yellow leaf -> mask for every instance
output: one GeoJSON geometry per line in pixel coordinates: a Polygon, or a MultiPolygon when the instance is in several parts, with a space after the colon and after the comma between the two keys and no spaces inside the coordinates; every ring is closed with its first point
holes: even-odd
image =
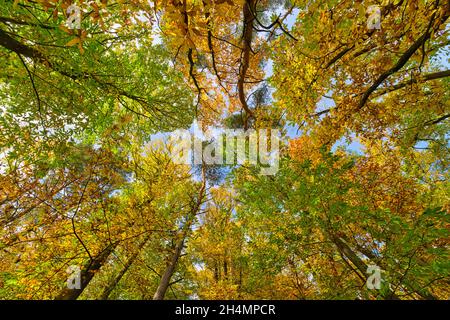
{"type": "Polygon", "coordinates": [[[81,43],[81,41],[78,46],[79,48],[80,54],[84,54],[84,49],[81,43]]]}
{"type": "Polygon", "coordinates": [[[59,28],[65,32],[69,34],[70,34],[72,33],[70,29],[69,29],[65,26],[64,25],[60,25],[59,28]]]}
{"type": "Polygon", "coordinates": [[[77,38],[74,38],[68,42],[67,41],[66,46],[73,46],[79,43],[80,42],[80,38],[76,37],[77,38]]]}

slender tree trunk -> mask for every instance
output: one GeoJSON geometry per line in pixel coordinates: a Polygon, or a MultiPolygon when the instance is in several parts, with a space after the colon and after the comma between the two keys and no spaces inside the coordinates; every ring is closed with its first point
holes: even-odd
{"type": "Polygon", "coordinates": [[[227,280],[228,278],[228,267],[226,259],[226,258],[225,256],[224,265],[224,279],[227,280]]]}
{"type": "Polygon", "coordinates": [[[246,112],[244,120],[244,130],[246,131],[248,128],[248,118],[254,116],[253,112],[248,105],[245,90],[245,83],[247,75],[247,72],[250,66],[250,57],[252,49],[251,46],[253,35],[253,28],[254,14],[256,14],[251,11],[255,9],[255,0],[245,0],[243,6],[243,33],[242,37],[243,41],[243,51],[241,57],[241,62],[239,70],[238,87],[238,94],[242,107],[246,112]]]}
{"type": "Polygon", "coordinates": [[[81,285],[79,289],[70,289],[66,287],[58,294],[55,300],[76,300],[81,294],[90,282],[95,274],[104,264],[107,260],[110,255],[114,250],[118,244],[110,244],[91,261],[85,265],[85,266],[81,271],[81,285]]]}
{"type": "MultiPolygon", "coordinates": [[[[366,275],[368,267],[362,259],[358,257],[358,256],[339,236],[331,235],[333,242],[336,246],[341,254],[348,258],[352,263],[359,271],[364,278],[367,279],[367,275],[366,275]]],[[[383,298],[386,299],[396,300],[400,300],[398,296],[390,290],[385,294],[383,294],[383,298]]]]}
{"type": "Polygon", "coordinates": [[[107,300],[111,293],[123,277],[134,262],[139,255],[141,251],[144,247],[145,245],[148,241],[149,237],[147,236],[142,242],[136,250],[129,258],[121,270],[113,279],[104,289],[99,299],[100,300],[107,300]]]}
{"type": "Polygon", "coordinates": [[[217,261],[215,261],[214,264],[214,278],[217,283],[219,280],[219,270],[217,261]]]}
{"type": "Polygon", "coordinates": [[[179,259],[183,250],[185,241],[190,231],[193,221],[194,223],[195,218],[201,207],[206,187],[206,173],[204,164],[203,163],[202,174],[202,183],[197,200],[194,206],[191,210],[189,214],[188,218],[182,230],[178,240],[175,246],[174,251],[166,268],[161,278],[161,280],[155,293],[152,300],[163,300],[167,290],[170,285],[170,280],[174,273],[179,259]]]}
{"type": "Polygon", "coordinates": [[[178,261],[183,249],[188,230],[186,229],[190,228],[191,223],[187,223],[188,227],[185,227],[182,233],[181,237],[176,244],[173,254],[162,276],[158,287],[154,295],[153,300],[163,300],[170,283],[170,280],[175,270],[178,261]]]}

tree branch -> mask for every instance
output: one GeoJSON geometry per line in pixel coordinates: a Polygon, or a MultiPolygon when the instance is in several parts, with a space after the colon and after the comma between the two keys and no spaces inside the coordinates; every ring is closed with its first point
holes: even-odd
{"type": "MultiPolygon", "coordinates": [[[[375,81],[367,90],[363,95],[360,101],[358,106],[358,110],[362,109],[369,99],[372,93],[388,78],[395,73],[402,69],[403,67],[409,60],[418,49],[430,38],[431,34],[430,30],[428,28],[425,33],[415,41],[411,47],[405,52],[393,67],[386,71],[378,77],[375,81]]],[[[450,14],[449,12],[446,12],[442,18],[439,25],[445,22],[448,18],[450,14]]],[[[434,12],[430,20],[434,20],[436,13],[434,12]]]]}

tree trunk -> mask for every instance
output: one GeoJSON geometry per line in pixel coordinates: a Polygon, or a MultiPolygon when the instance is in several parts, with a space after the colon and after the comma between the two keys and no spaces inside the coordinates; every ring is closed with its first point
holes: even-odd
{"type": "Polygon", "coordinates": [[[225,257],[224,264],[224,279],[227,280],[228,278],[228,265],[225,257]]]}
{"type": "Polygon", "coordinates": [[[91,261],[89,261],[81,271],[81,285],[79,289],[70,289],[66,287],[58,294],[55,300],[76,300],[81,294],[90,282],[95,274],[104,264],[107,260],[110,255],[114,250],[118,244],[110,244],[91,261]]]}
{"type": "MultiPolygon", "coordinates": [[[[368,266],[365,263],[339,236],[331,235],[333,242],[336,246],[341,254],[348,258],[352,263],[361,273],[364,278],[367,279],[367,274],[366,276],[368,266]]],[[[383,294],[383,298],[386,299],[396,300],[400,300],[398,296],[390,290],[385,294],[383,294]]]]}
{"type": "Polygon", "coordinates": [[[139,255],[142,249],[143,249],[149,238],[148,235],[142,242],[136,250],[129,258],[121,270],[108,285],[104,289],[99,299],[100,300],[107,300],[111,293],[134,262],[139,255]]]}
{"type": "Polygon", "coordinates": [[[174,252],[162,276],[158,287],[154,295],[153,300],[163,300],[170,283],[170,280],[174,272],[176,267],[183,248],[188,229],[190,226],[190,223],[186,223],[189,227],[184,229],[182,233],[181,237],[176,244],[174,252]]]}
{"type": "Polygon", "coordinates": [[[215,261],[214,264],[214,278],[216,282],[219,282],[219,270],[217,261],[215,261]]]}
{"type": "Polygon", "coordinates": [[[174,249],[174,252],[171,257],[168,265],[167,265],[157,289],[154,295],[153,300],[163,300],[166,292],[170,285],[170,280],[173,275],[184,246],[184,244],[195,218],[201,207],[206,187],[206,173],[204,164],[203,163],[202,174],[202,183],[197,200],[194,206],[191,210],[188,217],[186,222],[182,230],[178,241],[174,249]]]}

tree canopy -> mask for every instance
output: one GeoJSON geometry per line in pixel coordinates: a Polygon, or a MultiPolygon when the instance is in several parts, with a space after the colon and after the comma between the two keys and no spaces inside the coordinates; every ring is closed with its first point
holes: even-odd
{"type": "MultiPolygon", "coordinates": [[[[391,299],[422,300],[448,299],[450,294],[449,225],[450,196],[449,173],[449,2],[440,0],[326,0],[91,0],[0,0],[0,299],[231,299],[391,299]],[[198,148],[233,147],[236,142],[217,138],[227,130],[244,134],[242,153],[250,159],[233,158],[236,163],[180,162],[172,156],[181,146],[167,137],[178,130],[211,132],[203,136],[198,148]],[[275,149],[277,171],[261,175],[266,159],[260,153],[256,162],[251,162],[251,141],[262,147],[275,149]],[[373,267],[380,271],[378,285],[373,289],[373,267]],[[279,132],[278,140],[273,136],[256,133],[279,132]]],[[[195,148],[186,157],[194,158],[195,148]]]]}

